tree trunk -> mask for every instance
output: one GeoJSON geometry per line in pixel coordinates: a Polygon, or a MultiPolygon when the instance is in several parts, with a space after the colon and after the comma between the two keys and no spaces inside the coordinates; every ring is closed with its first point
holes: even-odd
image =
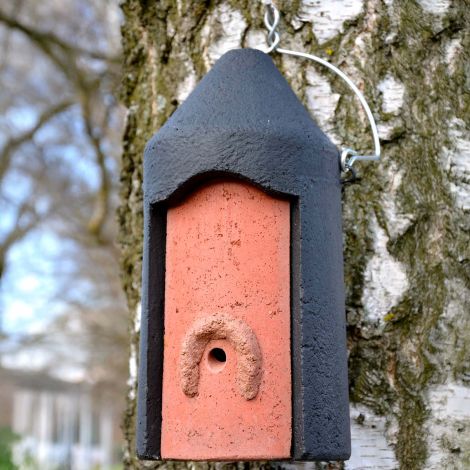
{"type": "MultiPolygon", "coordinates": [[[[353,455],[344,469],[417,469],[470,468],[470,296],[469,253],[470,169],[467,158],[470,151],[469,122],[470,69],[468,64],[470,13],[466,0],[317,0],[277,1],[281,14],[281,46],[322,56],[343,69],[363,91],[378,121],[383,150],[382,162],[357,164],[362,181],[344,188],[344,245],[348,332],[353,455]]],[[[128,109],[124,145],[120,218],[123,280],[132,318],[128,407],[124,424],[126,437],[125,468],[152,468],[156,464],[139,464],[134,455],[135,406],[142,240],[142,157],[145,143],[171,114],[222,53],[236,47],[254,47],[265,44],[262,2],[239,1],[165,0],[160,1],[126,0],[123,5],[125,20],[123,28],[124,59],[123,100],[128,109]]],[[[306,61],[274,54],[272,58],[320,125],[338,145],[369,151],[372,147],[367,121],[360,105],[341,80],[322,67],[306,61]]],[[[342,464],[332,464],[329,468],[343,468],[342,464]]]]}

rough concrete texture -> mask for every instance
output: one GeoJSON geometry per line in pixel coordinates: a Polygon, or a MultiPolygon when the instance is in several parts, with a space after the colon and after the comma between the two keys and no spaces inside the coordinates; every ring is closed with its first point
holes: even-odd
{"type": "Polygon", "coordinates": [[[261,459],[290,458],[291,440],[290,266],[290,205],[288,201],[277,199],[246,183],[222,181],[203,185],[180,204],[168,210],[167,219],[164,362],[163,385],[162,458],[196,460],[261,459]],[[216,347],[225,352],[226,361],[214,359],[210,354],[216,347]]]}
{"type": "Polygon", "coordinates": [[[340,165],[338,150],[313,121],[269,56],[259,51],[244,49],[227,52],[147,145],[144,160],[144,207],[145,233],[143,266],[141,348],[139,375],[137,445],[139,455],[148,458],[160,458],[160,419],[161,387],[160,365],[163,345],[162,329],[163,305],[167,300],[162,289],[165,247],[163,229],[167,204],[172,204],[207,179],[224,175],[251,182],[271,195],[281,195],[291,201],[291,273],[292,395],[292,457],[297,460],[318,460],[347,459],[350,454],[350,439],[342,246],[340,165]]]}
{"type": "MultiPolygon", "coordinates": [[[[245,399],[250,400],[257,396],[262,375],[262,356],[256,336],[252,329],[243,321],[221,314],[217,314],[200,318],[191,326],[183,340],[179,363],[181,387],[186,396],[194,397],[198,394],[199,376],[199,365],[207,345],[212,341],[226,339],[237,354],[237,381],[241,394],[245,399]]],[[[284,288],[288,288],[287,284],[284,288]]]]}

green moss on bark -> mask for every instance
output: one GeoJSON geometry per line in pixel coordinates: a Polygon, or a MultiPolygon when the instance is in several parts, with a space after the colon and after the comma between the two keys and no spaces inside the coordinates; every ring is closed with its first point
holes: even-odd
{"type": "MultiPolygon", "coordinates": [[[[449,296],[447,280],[456,279],[470,287],[469,227],[463,212],[455,208],[442,158],[443,148],[453,148],[447,125],[453,117],[467,121],[470,114],[470,72],[467,61],[460,58],[451,74],[443,58],[449,41],[459,37],[463,50],[470,51],[470,11],[464,2],[455,2],[441,21],[423,11],[415,0],[395,0],[391,9],[379,0],[366,1],[364,13],[345,25],[344,33],[319,46],[308,24],[295,31],[290,23],[301,2],[279,2],[283,15],[281,28],[284,44],[324,56],[329,50],[332,63],[351,69],[364,89],[375,115],[395,126],[390,138],[383,142],[383,159],[380,165],[366,164],[360,166],[362,181],[344,190],[345,271],[350,359],[351,398],[397,424],[396,455],[401,468],[408,470],[424,469],[428,453],[425,426],[429,413],[426,394],[431,385],[443,381],[448,371],[439,346],[439,327],[449,296]],[[406,269],[409,287],[400,302],[384,315],[380,325],[371,325],[363,309],[364,275],[368,262],[374,253],[370,221],[373,216],[390,239],[387,249],[406,269]],[[405,84],[404,104],[399,116],[387,115],[380,111],[382,98],[376,88],[388,73],[405,84]],[[392,238],[383,202],[388,197],[393,197],[395,203],[411,220],[407,229],[392,238]],[[401,173],[402,182],[394,195],[387,194],[391,168],[401,173]],[[359,34],[365,39],[365,50],[359,53],[356,41],[359,34]]],[[[220,2],[182,0],[180,13],[176,1],[126,0],[122,6],[125,18],[123,29],[124,65],[122,100],[129,110],[124,137],[123,167],[121,175],[120,242],[123,250],[122,277],[131,313],[135,312],[140,296],[142,236],[142,157],[145,143],[177,106],[177,86],[187,76],[187,61],[191,62],[198,80],[207,72],[203,58],[203,25],[220,2]]],[[[348,145],[364,150],[371,148],[369,131],[358,111],[359,105],[344,85],[326,71],[317,69],[328,77],[334,91],[342,95],[336,114],[336,131],[348,145]]],[[[126,468],[143,468],[133,455],[135,403],[131,396],[124,424],[127,444],[126,468]]],[[[262,28],[262,6],[247,1],[237,2],[230,0],[228,4],[241,12],[249,30],[262,28]]],[[[470,361],[470,348],[464,344],[453,358],[452,373],[455,380],[467,374],[470,361]]],[[[306,63],[299,63],[299,73],[291,82],[301,98],[305,98],[304,76],[306,63]]],[[[223,464],[224,469],[245,468],[245,464],[223,464]]],[[[216,468],[216,464],[190,464],[194,468],[216,468]]],[[[274,56],[275,62],[282,69],[284,62],[280,56],[274,56]]],[[[131,341],[136,348],[139,336],[133,331],[131,341]]],[[[180,464],[166,462],[165,467],[179,468],[180,464]]],[[[151,463],[146,468],[159,466],[151,463]]]]}

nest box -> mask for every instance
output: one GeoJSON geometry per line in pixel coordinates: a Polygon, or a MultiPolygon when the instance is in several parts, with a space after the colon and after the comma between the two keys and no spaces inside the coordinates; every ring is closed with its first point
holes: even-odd
{"type": "Polygon", "coordinates": [[[268,55],[245,48],[226,53],[147,145],[144,161],[144,214],[145,226],[140,360],[138,393],[137,452],[140,458],[191,460],[251,460],[255,459],[324,460],[348,459],[350,443],[342,247],[340,163],[338,150],[310,117],[268,55]]]}

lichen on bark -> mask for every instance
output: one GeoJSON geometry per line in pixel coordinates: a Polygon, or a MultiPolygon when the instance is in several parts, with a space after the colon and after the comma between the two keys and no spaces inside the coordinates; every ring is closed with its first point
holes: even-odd
{"type": "MultiPolygon", "coordinates": [[[[360,166],[361,182],[344,188],[344,251],[353,428],[353,457],[344,467],[359,469],[364,461],[376,468],[430,469],[467,467],[470,460],[469,413],[455,413],[458,404],[470,400],[470,339],[468,313],[470,304],[469,203],[470,171],[463,158],[469,143],[470,73],[468,52],[470,48],[470,10],[465,1],[440,2],[438,8],[423,0],[348,0],[350,15],[340,20],[327,0],[317,2],[314,10],[307,0],[276,2],[283,15],[280,27],[284,47],[316,53],[341,67],[364,91],[378,121],[384,154],[381,163],[360,166]],[[370,437],[379,435],[372,429],[380,429],[381,442],[373,449],[362,447],[370,437]],[[334,32],[319,33],[323,23],[334,32]]],[[[121,97],[128,109],[121,178],[120,239],[123,250],[122,276],[132,318],[131,343],[135,355],[138,345],[138,329],[134,320],[139,304],[142,237],[142,155],[146,141],[165,121],[226,47],[246,46],[261,37],[263,10],[262,2],[188,0],[149,2],[142,0],[125,0],[122,6],[125,19],[123,27],[124,71],[121,97]]],[[[321,117],[335,143],[369,151],[371,144],[366,120],[355,99],[339,79],[319,67],[276,54],[273,59],[315,118],[318,98],[325,99],[321,117]],[[328,102],[328,85],[333,95],[328,102]]],[[[134,457],[135,381],[132,377],[124,428],[126,435],[125,468],[153,468],[161,464],[139,463],[134,457]]],[[[212,464],[187,464],[195,468],[245,468],[243,464],[212,464]]],[[[165,463],[166,468],[181,467],[176,463],[165,463]]]]}

